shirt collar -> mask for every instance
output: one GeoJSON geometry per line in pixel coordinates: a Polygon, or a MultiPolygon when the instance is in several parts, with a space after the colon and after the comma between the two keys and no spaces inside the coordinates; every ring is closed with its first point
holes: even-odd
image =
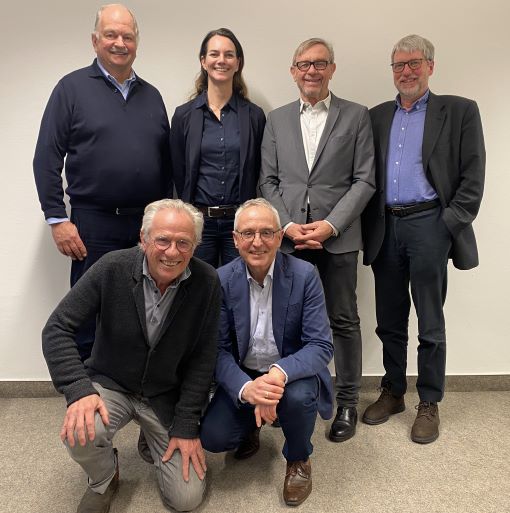
{"type": "MultiPolygon", "coordinates": [[[[331,94],[329,90],[328,92],[328,96],[324,99],[316,103],[314,107],[312,107],[317,109],[321,108],[325,108],[326,111],[329,111],[329,109],[331,101],[331,94]]],[[[312,106],[309,102],[305,102],[301,97],[300,100],[300,113],[312,106]]]]}
{"type": "MultiPolygon", "coordinates": [[[[264,286],[268,284],[270,279],[272,282],[273,278],[274,268],[275,264],[275,260],[274,259],[264,279],[263,284],[264,286]]],[[[251,283],[258,284],[258,282],[252,277],[250,273],[247,264],[246,267],[246,274],[248,282],[251,283]]]]}
{"type": "Polygon", "coordinates": [[[130,77],[122,84],[119,83],[104,67],[98,58],[96,60],[99,68],[105,77],[111,82],[115,85],[120,87],[124,87],[133,83],[136,79],[137,78],[135,73],[133,69],[131,71],[130,77]]]}
{"type": "MultiPolygon", "coordinates": [[[[198,108],[209,108],[207,100],[207,90],[205,90],[197,97],[195,107],[198,108]]],[[[229,100],[225,105],[222,110],[226,107],[236,112],[237,112],[238,106],[237,98],[236,94],[232,94],[229,100]]]]}
{"type": "Polygon", "coordinates": [[[423,110],[427,103],[429,98],[430,91],[428,88],[424,95],[417,100],[413,103],[410,109],[404,109],[401,104],[400,99],[400,95],[397,95],[395,102],[396,102],[397,108],[398,109],[402,110],[406,110],[408,112],[416,110],[423,110]]]}
{"type": "MultiPolygon", "coordinates": [[[[188,265],[183,273],[175,280],[169,285],[169,288],[177,288],[179,284],[183,281],[187,279],[191,276],[191,272],[188,265]]],[[[142,272],[145,277],[155,285],[155,282],[149,272],[147,259],[146,255],[144,255],[142,272]]]]}

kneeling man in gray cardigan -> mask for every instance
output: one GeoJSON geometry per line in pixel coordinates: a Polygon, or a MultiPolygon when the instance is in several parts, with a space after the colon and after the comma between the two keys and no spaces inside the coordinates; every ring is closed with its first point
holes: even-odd
{"type": "Polygon", "coordinates": [[[213,268],[191,256],[202,237],[203,215],[193,207],[179,200],[161,200],[146,206],[142,227],[140,247],[111,252],[98,261],[74,286],[51,315],[43,331],[43,350],[54,385],[66,397],[67,409],[60,435],[72,458],[80,464],[88,476],[88,488],[78,508],[78,513],[107,512],[119,482],[117,452],[112,443],[115,432],[134,419],[143,429],[155,465],[164,504],[180,511],[188,511],[200,505],[205,487],[205,458],[199,437],[199,423],[201,410],[206,401],[215,363],[220,301],[219,281],[213,268]],[[82,364],[75,339],[77,330],[87,320],[95,317],[97,321],[96,338],[91,357],[82,364]]]}

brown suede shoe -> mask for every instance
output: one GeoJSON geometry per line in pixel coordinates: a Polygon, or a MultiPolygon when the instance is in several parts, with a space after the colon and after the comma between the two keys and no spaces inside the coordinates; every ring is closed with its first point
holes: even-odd
{"type": "Polygon", "coordinates": [[[362,420],[365,423],[371,425],[377,425],[386,422],[389,418],[390,415],[402,412],[405,410],[404,396],[397,397],[391,394],[390,390],[386,387],[382,387],[380,397],[372,404],[368,406],[363,415],[362,420]]]}
{"type": "Polygon", "coordinates": [[[437,403],[423,401],[415,408],[418,410],[417,415],[411,431],[411,440],[417,443],[426,444],[435,441],[439,435],[439,424],[440,422],[437,403]]]}
{"type": "Polygon", "coordinates": [[[249,434],[241,443],[237,449],[234,454],[234,458],[241,460],[249,458],[258,452],[260,445],[259,436],[261,428],[257,428],[249,434]]]}
{"type": "Polygon", "coordinates": [[[298,506],[304,502],[310,494],[312,490],[311,465],[310,459],[306,461],[287,462],[287,466],[286,475],[284,483],[283,496],[285,503],[290,506],[298,506]]]}
{"type": "Polygon", "coordinates": [[[114,449],[115,455],[117,461],[116,466],[116,470],[113,478],[106,490],[103,494],[96,493],[88,487],[80,502],[77,509],[77,513],[109,513],[110,507],[113,497],[117,490],[119,485],[119,471],[117,455],[117,449],[114,449]]]}

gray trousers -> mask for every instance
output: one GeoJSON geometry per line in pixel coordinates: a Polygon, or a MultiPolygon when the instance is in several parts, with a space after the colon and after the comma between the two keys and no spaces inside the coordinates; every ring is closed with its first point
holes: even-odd
{"type": "Polygon", "coordinates": [[[335,390],[337,405],[341,407],[356,407],[358,403],[362,371],[362,343],[360,325],[360,320],[358,315],[356,290],[357,286],[357,273],[358,251],[339,254],[332,254],[321,248],[321,250],[307,250],[295,251],[292,255],[316,265],[322,282],[333,337],[335,373],[335,390]]]}
{"type": "Polygon", "coordinates": [[[77,442],[73,448],[66,443],[67,448],[71,456],[83,469],[87,475],[89,487],[96,493],[104,493],[114,476],[116,465],[112,441],[116,432],[133,420],[139,423],[145,435],[157,472],[158,483],[164,504],[178,511],[189,511],[197,507],[201,503],[205,489],[205,479],[201,482],[190,462],[189,481],[185,482],[182,476],[182,463],[180,451],[175,451],[169,462],[163,463],[162,458],[168,446],[169,438],[167,431],[160,422],[150,405],[145,401],[123,393],[103,388],[100,384],[94,383],[94,387],[98,390],[105,404],[109,414],[109,426],[104,425],[99,414],[95,415],[95,429],[96,435],[93,442],[88,441],[84,447],[77,442]]]}

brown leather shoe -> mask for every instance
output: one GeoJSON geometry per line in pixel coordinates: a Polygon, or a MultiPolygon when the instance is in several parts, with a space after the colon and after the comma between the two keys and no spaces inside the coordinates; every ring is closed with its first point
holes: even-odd
{"type": "Polygon", "coordinates": [[[405,408],[404,396],[397,397],[391,394],[390,390],[386,387],[382,387],[380,397],[374,403],[367,407],[363,415],[362,420],[365,423],[371,425],[377,425],[386,422],[389,418],[389,416],[398,413],[403,412],[405,408]]]}
{"type": "Polygon", "coordinates": [[[283,491],[283,497],[286,504],[290,506],[298,506],[304,502],[310,494],[312,490],[311,466],[310,459],[306,461],[287,462],[287,468],[283,491]]]}
{"type": "Polygon", "coordinates": [[[417,443],[426,444],[435,441],[439,435],[439,422],[440,424],[438,409],[438,404],[429,402],[423,401],[415,408],[418,410],[416,418],[411,431],[411,440],[417,443]]]}
{"type": "Polygon", "coordinates": [[[234,458],[241,460],[249,458],[258,452],[260,447],[260,443],[259,436],[261,428],[257,428],[249,434],[241,443],[237,449],[234,454],[234,458]]]}
{"type": "Polygon", "coordinates": [[[106,490],[103,494],[96,493],[92,489],[88,487],[80,502],[77,509],[77,513],[109,513],[110,507],[113,497],[117,490],[119,485],[119,471],[117,453],[117,449],[114,449],[116,461],[116,470],[113,478],[106,490]]]}

